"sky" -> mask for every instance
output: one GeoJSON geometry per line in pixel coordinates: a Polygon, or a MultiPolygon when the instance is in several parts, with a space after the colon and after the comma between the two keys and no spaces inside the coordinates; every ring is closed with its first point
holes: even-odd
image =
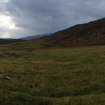
{"type": "Polygon", "coordinates": [[[50,33],[70,27],[74,25],[87,22],[105,17],[105,0],[0,0],[0,38],[18,38],[22,37],[35,35],[42,34],[50,33]]]}

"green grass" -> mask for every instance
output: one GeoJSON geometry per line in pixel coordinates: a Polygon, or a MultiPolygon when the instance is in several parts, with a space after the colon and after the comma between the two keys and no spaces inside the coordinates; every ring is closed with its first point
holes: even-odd
{"type": "Polygon", "coordinates": [[[14,47],[1,46],[0,51],[0,105],[105,105],[105,47],[103,46],[99,47],[73,48],[63,48],[47,49],[43,50],[39,49],[34,49],[34,47],[30,48],[30,50],[27,46],[26,48],[22,47],[19,49],[13,49],[14,47]]]}

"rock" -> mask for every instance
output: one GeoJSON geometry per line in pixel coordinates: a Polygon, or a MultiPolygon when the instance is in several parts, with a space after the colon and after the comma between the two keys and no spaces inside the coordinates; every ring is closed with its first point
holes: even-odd
{"type": "Polygon", "coordinates": [[[9,80],[11,80],[11,77],[7,75],[4,74],[0,74],[0,79],[9,80]]]}
{"type": "Polygon", "coordinates": [[[9,76],[5,76],[4,79],[9,80],[11,80],[11,77],[9,76]]]}

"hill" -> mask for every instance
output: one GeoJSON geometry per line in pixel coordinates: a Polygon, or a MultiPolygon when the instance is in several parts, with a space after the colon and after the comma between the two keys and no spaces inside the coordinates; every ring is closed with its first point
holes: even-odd
{"type": "Polygon", "coordinates": [[[62,31],[57,32],[55,33],[51,36],[45,38],[45,39],[47,43],[44,44],[47,46],[62,46],[66,47],[81,46],[97,45],[105,45],[105,18],[91,22],[83,24],[80,24],[64,30],[62,31]]]}
{"type": "Polygon", "coordinates": [[[82,46],[98,45],[105,45],[105,18],[98,20],[83,24],[79,24],[75,26],[69,28],[55,33],[49,36],[46,36],[34,41],[39,42],[39,43],[41,46],[42,47],[46,47],[44,48],[51,47],[67,47],[82,46]]]}
{"type": "MultiPolygon", "coordinates": [[[[16,44],[15,43],[15,48],[16,46],[18,47],[23,46],[21,47],[26,47],[30,46],[28,47],[39,48],[44,48],[61,47],[71,47],[88,46],[101,45],[105,45],[105,18],[98,20],[83,24],[79,24],[69,28],[55,33],[47,36],[42,36],[44,37],[38,38],[38,39],[33,36],[31,36],[31,40],[25,41],[27,42],[20,44],[22,43],[16,44]]],[[[30,39],[30,37],[28,38],[30,39]]]]}
{"type": "Polygon", "coordinates": [[[20,40],[1,40],[0,42],[3,43],[11,43],[12,41],[13,45],[12,43],[13,46],[11,46],[16,48],[17,45],[17,48],[20,48],[20,46],[27,48],[44,48],[65,47],[71,47],[88,46],[101,45],[105,45],[105,18],[101,19],[87,23],[83,24],[79,24],[64,30],[54,33],[50,35],[46,35],[37,37],[35,36],[31,36],[24,38],[23,37],[21,41],[23,41],[23,42],[19,43],[13,43],[14,42],[18,42],[18,41],[20,42],[20,40]],[[28,40],[26,41],[24,43],[24,41],[24,40],[28,40]]]}
{"type": "Polygon", "coordinates": [[[29,36],[20,38],[20,39],[27,40],[39,39],[40,38],[45,35],[31,35],[33,36],[29,36]]]}

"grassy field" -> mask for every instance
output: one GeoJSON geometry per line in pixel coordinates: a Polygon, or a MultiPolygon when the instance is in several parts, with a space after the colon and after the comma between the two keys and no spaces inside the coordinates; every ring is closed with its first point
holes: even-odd
{"type": "Polygon", "coordinates": [[[47,49],[43,50],[31,48],[28,48],[14,49],[14,47],[1,46],[0,49],[0,105],[105,105],[105,46],[97,47],[77,48],[73,48],[47,49]]]}

